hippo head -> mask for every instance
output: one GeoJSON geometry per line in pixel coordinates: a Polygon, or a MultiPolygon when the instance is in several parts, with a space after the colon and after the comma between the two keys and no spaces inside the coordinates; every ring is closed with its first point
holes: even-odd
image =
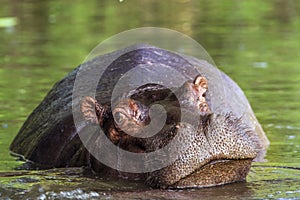
{"type": "MultiPolygon", "coordinates": [[[[126,97],[119,100],[113,108],[111,105],[102,105],[95,99],[91,97],[84,97],[81,103],[81,112],[86,121],[92,124],[96,124],[102,128],[110,141],[119,147],[128,151],[145,154],[156,151],[166,146],[179,134],[181,135],[176,144],[176,150],[169,154],[175,153],[177,157],[167,156],[172,157],[172,162],[162,168],[148,171],[142,175],[148,185],[162,188],[203,187],[219,185],[239,181],[243,181],[248,173],[253,159],[257,156],[259,149],[261,149],[258,137],[247,125],[243,123],[243,118],[234,116],[232,113],[218,114],[214,114],[211,110],[206,98],[206,93],[209,88],[207,79],[199,74],[193,81],[188,81],[174,92],[155,84],[147,84],[129,93],[126,97]],[[156,120],[151,117],[151,106],[154,104],[159,104],[163,106],[167,114],[164,126],[157,134],[146,137],[144,129],[156,120]],[[181,121],[181,117],[184,112],[190,119],[191,123],[186,123],[181,121]]],[[[144,163],[142,167],[148,166],[144,163]]]]}

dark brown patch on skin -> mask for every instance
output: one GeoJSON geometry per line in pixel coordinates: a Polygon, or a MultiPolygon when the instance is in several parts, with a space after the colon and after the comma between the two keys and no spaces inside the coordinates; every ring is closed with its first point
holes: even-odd
{"type": "Polygon", "coordinates": [[[121,137],[119,132],[114,128],[116,127],[111,127],[109,130],[109,139],[115,144],[116,144],[120,141],[121,137]]]}

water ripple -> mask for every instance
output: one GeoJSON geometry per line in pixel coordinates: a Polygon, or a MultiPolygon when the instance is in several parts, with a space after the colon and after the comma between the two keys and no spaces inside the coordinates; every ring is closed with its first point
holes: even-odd
{"type": "Polygon", "coordinates": [[[296,130],[300,130],[300,127],[297,127],[289,125],[279,125],[269,124],[266,126],[271,127],[273,127],[277,129],[283,129],[296,130]]]}

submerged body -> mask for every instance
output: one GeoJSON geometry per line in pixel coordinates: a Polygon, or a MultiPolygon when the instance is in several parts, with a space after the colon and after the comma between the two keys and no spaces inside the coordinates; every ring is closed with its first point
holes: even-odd
{"type": "MultiPolygon", "coordinates": [[[[268,140],[255,117],[247,100],[240,88],[226,75],[213,66],[203,61],[190,57],[177,54],[147,45],[137,45],[98,57],[85,64],[89,67],[95,69],[103,67],[105,60],[111,60],[96,88],[96,97],[84,96],[72,96],[74,82],[79,69],[77,68],[62,80],[56,84],[41,103],[28,118],[11,145],[11,151],[38,165],[45,168],[59,167],[87,166],[95,172],[107,177],[119,177],[129,179],[142,179],[149,185],[162,188],[171,187],[201,187],[217,185],[244,180],[249,170],[253,160],[262,158],[268,144],[268,140]],[[157,151],[170,143],[178,133],[185,136],[194,135],[192,139],[183,138],[182,150],[179,146],[179,155],[168,165],[160,169],[151,170],[144,173],[132,173],[132,169],[124,172],[104,165],[95,157],[100,156],[114,159],[114,151],[111,156],[99,151],[99,155],[91,154],[80,138],[80,132],[87,131],[89,126],[96,126],[102,129],[108,139],[115,145],[127,151],[139,154],[144,154],[157,151]],[[117,101],[115,106],[110,105],[114,87],[121,76],[138,65],[142,65],[150,77],[161,73],[157,66],[164,65],[179,72],[184,76],[186,81],[173,90],[150,82],[138,88],[129,89],[128,93],[122,95],[122,101],[117,101]],[[154,103],[162,105],[167,112],[166,122],[161,130],[155,135],[141,138],[144,128],[156,120],[150,117],[150,108],[154,103]],[[72,108],[72,97],[73,103],[82,117],[83,124],[80,130],[74,123],[72,108]],[[197,126],[181,122],[181,117],[184,112],[188,114],[197,126]]],[[[92,132],[91,136],[94,150],[103,145],[98,133],[92,132]]],[[[99,80],[99,77],[91,75],[88,79],[83,81],[82,90],[88,88],[92,81],[99,80]]],[[[146,168],[147,163],[139,163],[138,168],[146,168]]],[[[131,88],[130,82],[125,87],[131,88]]],[[[141,81],[137,79],[133,81],[141,81]]]]}

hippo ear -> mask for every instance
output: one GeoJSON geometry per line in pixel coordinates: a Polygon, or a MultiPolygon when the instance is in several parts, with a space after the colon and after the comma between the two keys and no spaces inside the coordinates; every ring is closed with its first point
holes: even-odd
{"type": "Polygon", "coordinates": [[[194,80],[194,84],[196,89],[200,92],[205,93],[208,88],[208,84],[206,83],[208,82],[206,78],[202,76],[198,75],[194,80]]]}
{"type": "Polygon", "coordinates": [[[198,98],[200,102],[199,103],[199,110],[201,114],[201,116],[209,115],[212,114],[211,110],[208,105],[206,99],[206,93],[208,89],[208,82],[206,78],[200,75],[198,75],[194,80],[194,87],[197,92],[198,92],[198,98]]]}
{"type": "Polygon", "coordinates": [[[101,125],[100,122],[103,120],[100,120],[101,110],[102,110],[100,105],[98,104],[97,100],[91,97],[88,96],[83,98],[80,104],[81,112],[85,120],[92,124],[96,124],[101,125]]]}

